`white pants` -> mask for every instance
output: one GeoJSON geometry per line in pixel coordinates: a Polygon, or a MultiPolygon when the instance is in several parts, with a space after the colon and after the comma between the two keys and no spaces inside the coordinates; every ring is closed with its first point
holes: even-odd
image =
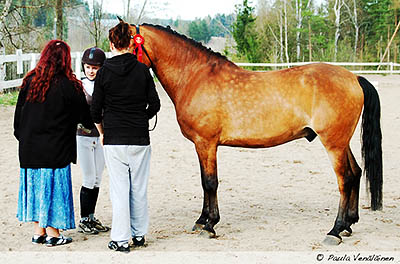
{"type": "Polygon", "coordinates": [[[131,237],[145,235],[148,231],[149,221],[147,195],[147,188],[150,169],[151,146],[121,145],[105,145],[104,149],[106,164],[108,169],[110,181],[110,197],[112,204],[112,218],[111,239],[118,242],[129,241],[131,237]]]}
{"type": "Polygon", "coordinates": [[[95,187],[100,187],[102,176],[104,169],[105,163],[103,151],[103,147],[99,141],[99,137],[95,137],[77,136],[77,156],[80,168],[81,168],[83,175],[82,185],[88,189],[92,189],[95,187]]]}

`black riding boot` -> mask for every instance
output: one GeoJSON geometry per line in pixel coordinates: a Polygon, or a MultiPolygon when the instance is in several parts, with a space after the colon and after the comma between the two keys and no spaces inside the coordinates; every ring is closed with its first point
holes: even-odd
{"type": "Polygon", "coordinates": [[[92,190],[83,186],[81,187],[80,196],[80,204],[81,218],[88,217],[92,212],[92,203],[91,192],[92,190]]]}
{"type": "Polygon", "coordinates": [[[81,187],[80,196],[80,200],[81,218],[79,224],[79,232],[81,232],[89,234],[98,234],[99,232],[94,226],[91,221],[89,217],[91,215],[93,215],[93,200],[92,196],[93,190],[83,186],[81,187]]]}
{"type": "Polygon", "coordinates": [[[95,209],[98,198],[99,191],[99,187],[94,187],[94,188],[90,190],[90,199],[89,210],[90,208],[89,214],[93,214],[95,213],[95,209]]]}

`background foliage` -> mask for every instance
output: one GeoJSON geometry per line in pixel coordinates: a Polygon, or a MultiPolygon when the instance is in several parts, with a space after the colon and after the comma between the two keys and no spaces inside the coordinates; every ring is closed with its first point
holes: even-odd
{"type": "MultiPolygon", "coordinates": [[[[400,0],[324,0],[316,2],[312,0],[244,0],[241,4],[237,5],[235,14],[219,14],[213,17],[197,18],[193,21],[151,18],[151,1],[146,1],[143,6],[132,6],[132,10],[126,14],[128,21],[150,22],[156,24],[169,25],[177,31],[205,44],[215,37],[234,39],[236,52],[232,52],[227,48],[222,52],[235,61],[262,62],[330,61],[378,61],[385,60],[397,62],[399,51],[399,37],[395,37],[384,57],[384,53],[397,26],[400,0]]],[[[10,54],[14,53],[16,49],[23,49],[23,52],[39,52],[45,43],[56,36],[65,40],[78,52],[94,44],[108,51],[107,30],[116,23],[116,15],[107,13],[103,8],[101,0],[62,0],[62,8],[57,10],[56,1],[42,0],[1,0],[0,5],[0,52],[10,54]],[[62,23],[62,35],[55,33],[57,23],[62,23]],[[54,21],[58,11],[63,13],[62,22],[54,21]]]]}

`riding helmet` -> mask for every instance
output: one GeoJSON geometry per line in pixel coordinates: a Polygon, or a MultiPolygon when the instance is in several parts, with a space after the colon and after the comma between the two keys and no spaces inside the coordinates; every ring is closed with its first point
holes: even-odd
{"type": "Polygon", "coordinates": [[[98,66],[102,66],[106,57],[106,56],[103,50],[99,48],[95,47],[93,47],[85,50],[82,57],[82,64],[86,64],[98,66]]]}

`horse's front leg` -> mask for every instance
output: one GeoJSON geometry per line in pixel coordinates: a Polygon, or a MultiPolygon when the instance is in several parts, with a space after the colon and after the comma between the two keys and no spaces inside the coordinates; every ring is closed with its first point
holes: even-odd
{"type": "Polygon", "coordinates": [[[209,202],[208,191],[207,193],[204,189],[204,182],[203,184],[204,177],[202,176],[203,196],[203,205],[202,212],[198,220],[196,221],[194,227],[193,225],[192,231],[202,231],[204,227],[208,221],[209,215],[209,202]]]}
{"type": "Polygon", "coordinates": [[[217,193],[218,183],[216,154],[217,148],[216,144],[213,144],[209,142],[203,142],[199,143],[196,143],[196,150],[199,158],[201,174],[201,180],[204,194],[203,207],[202,212],[193,229],[193,230],[197,230],[202,229],[201,235],[203,235],[211,238],[216,236],[214,226],[219,222],[220,218],[218,206],[217,193]]]}

